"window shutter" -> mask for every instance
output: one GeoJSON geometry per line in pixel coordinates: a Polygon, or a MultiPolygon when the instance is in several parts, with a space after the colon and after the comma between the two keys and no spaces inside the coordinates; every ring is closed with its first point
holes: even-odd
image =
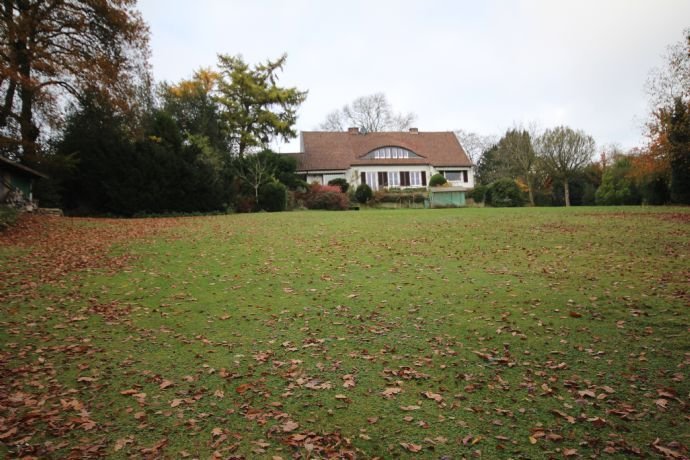
{"type": "Polygon", "coordinates": [[[361,172],[361,178],[360,176],[361,182],[361,184],[366,184],[366,174],[365,172],[361,172]]]}
{"type": "Polygon", "coordinates": [[[422,171],[421,174],[422,187],[427,185],[426,175],[426,171],[422,171]]]}

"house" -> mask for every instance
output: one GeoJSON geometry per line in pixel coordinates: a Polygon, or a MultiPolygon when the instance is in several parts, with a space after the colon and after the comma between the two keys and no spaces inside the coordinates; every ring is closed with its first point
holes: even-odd
{"type": "Polygon", "coordinates": [[[290,155],[297,159],[297,173],[303,175],[308,183],[316,182],[324,184],[336,178],[345,178],[353,188],[365,183],[375,190],[398,188],[426,188],[430,177],[438,173],[443,174],[452,186],[462,190],[474,189],[473,165],[453,132],[421,132],[414,128],[404,132],[363,132],[356,128],[350,128],[344,132],[302,132],[300,141],[301,151],[290,155]]]}
{"type": "Polygon", "coordinates": [[[26,202],[33,203],[33,185],[35,180],[39,178],[46,178],[47,176],[23,165],[9,160],[0,155],[0,203],[8,203],[16,205],[20,205],[26,202]]]}

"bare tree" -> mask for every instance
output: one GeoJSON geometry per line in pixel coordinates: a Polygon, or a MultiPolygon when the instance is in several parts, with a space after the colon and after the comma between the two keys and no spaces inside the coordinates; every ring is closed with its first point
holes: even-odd
{"type": "Polygon", "coordinates": [[[539,138],[536,144],[536,149],[546,169],[552,177],[563,180],[566,206],[570,206],[569,180],[575,173],[579,171],[590,161],[595,150],[595,142],[593,138],[582,131],[575,131],[568,127],[561,126],[551,129],[547,129],[539,138]]]}
{"type": "Polygon", "coordinates": [[[259,204],[259,191],[260,187],[268,182],[273,178],[274,168],[272,164],[264,154],[260,153],[249,154],[237,159],[237,163],[235,169],[235,174],[245,183],[253,188],[255,197],[255,203],[259,204]]]}
{"type": "Polygon", "coordinates": [[[690,27],[683,31],[683,40],[669,46],[665,58],[665,66],[652,69],[648,78],[646,85],[646,91],[650,98],[650,107],[653,112],[663,107],[672,107],[676,98],[681,98],[684,102],[690,100],[690,27]]]}
{"type": "Polygon", "coordinates": [[[493,135],[484,135],[468,131],[461,129],[453,131],[473,164],[478,164],[483,154],[497,143],[497,136],[493,135]]]}
{"type": "Polygon", "coordinates": [[[358,127],[366,132],[401,131],[410,128],[416,119],[416,115],[412,113],[394,113],[384,93],[376,93],[371,95],[357,98],[350,104],[328,114],[325,121],[318,127],[322,130],[329,131],[341,131],[348,127],[358,127]]]}
{"type": "Polygon", "coordinates": [[[325,120],[319,127],[321,130],[334,132],[343,131],[348,127],[344,123],[345,121],[342,112],[339,110],[335,110],[327,115],[325,120]]]}

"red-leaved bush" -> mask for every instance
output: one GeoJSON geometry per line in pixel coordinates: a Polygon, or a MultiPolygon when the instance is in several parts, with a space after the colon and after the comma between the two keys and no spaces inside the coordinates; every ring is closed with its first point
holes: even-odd
{"type": "Polygon", "coordinates": [[[331,192],[340,193],[342,192],[340,186],[334,185],[324,185],[317,183],[313,183],[309,185],[309,193],[331,192]]]}
{"type": "Polygon", "coordinates": [[[341,192],[341,188],[338,186],[331,186],[314,183],[309,186],[309,190],[304,197],[304,205],[309,209],[342,210],[347,210],[350,205],[349,199],[346,194],[341,192]]]}

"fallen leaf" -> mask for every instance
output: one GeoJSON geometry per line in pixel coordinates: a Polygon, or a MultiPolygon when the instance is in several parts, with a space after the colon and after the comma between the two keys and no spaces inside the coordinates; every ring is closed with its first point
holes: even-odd
{"type": "Polygon", "coordinates": [[[343,381],[343,387],[347,388],[351,388],[355,386],[355,382],[354,377],[352,374],[347,374],[342,377],[343,381]]]}
{"type": "Polygon", "coordinates": [[[422,450],[422,446],[413,443],[409,443],[401,442],[400,445],[405,449],[409,451],[414,453],[419,452],[422,450]]]}
{"type": "Polygon", "coordinates": [[[117,439],[114,446],[114,451],[118,451],[122,449],[128,444],[132,444],[134,440],[132,436],[129,437],[117,439]]]}
{"type": "Polygon", "coordinates": [[[253,385],[249,383],[244,384],[240,385],[236,388],[236,392],[241,395],[242,394],[249,390],[253,387],[253,385]]]}
{"type": "Polygon", "coordinates": [[[669,448],[660,445],[660,439],[656,438],[654,442],[651,443],[651,447],[658,452],[664,455],[668,458],[677,459],[686,458],[681,453],[669,448]]]}
{"type": "Polygon", "coordinates": [[[299,427],[298,423],[291,420],[287,420],[281,427],[282,431],[287,433],[293,431],[299,427]]]}
{"type": "Polygon", "coordinates": [[[431,399],[439,403],[443,401],[443,397],[439,394],[434,393],[430,391],[425,391],[427,392],[423,392],[422,394],[429,399],[431,399]]]}
{"type": "Polygon", "coordinates": [[[389,399],[402,392],[402,388],[398,387],[389,387],[380,393],[385,397],[383,398],[385,398],[389,399]]]}
{"type": "Polygon", "coordinates": [[[4,433],[0,434],[0,440],[4,440],[10,438],[16,434],[18,430],[18,428],[16,427],[14,427],[4,433]]]}

